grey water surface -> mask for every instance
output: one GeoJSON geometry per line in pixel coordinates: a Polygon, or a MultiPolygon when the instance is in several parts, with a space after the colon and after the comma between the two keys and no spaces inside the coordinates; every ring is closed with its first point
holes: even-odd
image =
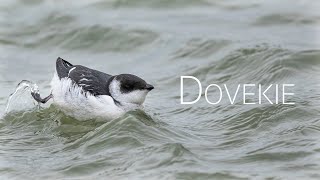
{"type": "MultiPolygon", "coordinates": [[[[76,0],[71,1],[37,0],[2,0],[0,6],[0,179],[320,179],[320,22],[320,2],[311,0],[232,1],[204,0],[76,0]],[[147,97],[144,110],[130,112],[120,118],[104,122],[92,120],[82,122],[65,115],[55,105],[46,105],[40,108],[33,104],[28,93],[21,93],[10,106],[12,112],[5,113],[8,98],[21,80],[29,80],[38,85],[42,95],[50,94],[50,81],[55,70],[55,60],[59,56],[75,64],[80,64],[112,74],[129,73],[136,74],[156,87],[147,97]],[[233,95],[238,84],[296,84],[290,90],[295,95],[287,97],[294,105],[265,103],[244,106],[240,94],[234,105],[229,103],[225,93],[220,104],[214,105],[208,104],[202,91],[202,98],[193,105],[180,105],[180,78],[183,74],[199,78],[204,90],[210,84],[227,85],[233,95]]],[[[198,91],[195,81],[185,81],[185,99],[195,99],[198,91]]],[[[208,94],[212,101],[218,97],[217,91],[211,90],[208,94]]],[[[257,95],[248,99],[256,103],[257,95]]]]}

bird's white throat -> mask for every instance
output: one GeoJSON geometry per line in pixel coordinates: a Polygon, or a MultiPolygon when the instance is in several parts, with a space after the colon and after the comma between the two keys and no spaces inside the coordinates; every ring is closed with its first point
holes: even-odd
{"type": "Polygon", "coordinates": [[[114,78],[111,82],[109,86],[109,90],[111,95],[114,99],[118,101],[122,104],[126,104],[130,106],[135,106],[133,105],[139,106],[143,104],[148,93],[148,90],[136,90],[129,92],[121,92],[120,87],[121,89],[121,86],[120,81],[116,80],[116,78],[114,78]]]}

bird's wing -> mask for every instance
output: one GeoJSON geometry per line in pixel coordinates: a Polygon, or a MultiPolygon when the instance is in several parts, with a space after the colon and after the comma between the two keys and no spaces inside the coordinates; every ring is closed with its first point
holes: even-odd
{"type": "Polygon", "coordinates": [[[95,96],[100,95],[109,95],[110,97],[109,86],[108,88],[109,84],[108,81],[112,76],[108,74],[79,65],[75,65],[69,70],[68,77],[76,84],[81,87],[85,91],[89,92],[93,95],[95,96]]]}

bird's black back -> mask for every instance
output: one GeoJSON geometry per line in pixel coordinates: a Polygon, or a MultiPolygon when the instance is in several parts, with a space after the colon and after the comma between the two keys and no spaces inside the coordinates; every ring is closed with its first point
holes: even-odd
{"type": "Polygon", "coordinates": [[[95,96],[100,95],[108,95],[110,96],[109,88],[109,84],[110,82],[113,78],[113,76],[102,72],[79,65],[73,65],[70,63],[66,61],[61,58],[58,58],[56,64],[56,68],[58,76],[60,79],[65,78],[69,78],[76,84],[81,87],[86,92],[90,92],[91,94],[95,96]]]}

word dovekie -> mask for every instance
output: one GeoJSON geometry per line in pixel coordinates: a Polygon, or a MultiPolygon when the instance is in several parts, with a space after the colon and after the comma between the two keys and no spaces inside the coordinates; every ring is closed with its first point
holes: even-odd
{"type": "MultiPolygon", "coordinates": [[[[206,100],[208,104],[214,105],[218,104],[222,101],[223,97],[228,98],[229,103],[233,105],[236,101],[237,97],[242,97],[243,104],[261,104],[265,103],[272,104],[288,104],[292,105],[296,103],[292,102],[287,102],[286,97],[295,95],[293,93],[288,91],[289,87],[296,86],[293,84],[272,84],[268,85],[254,84],[238,84],[232,87],[237,87],[235,92],[231,93],[229,84],[229,90],[227,85],[223,83],[223,87],[217,84],[210,84],[205,88],[204,95],[206,100]],[[213,89],[217,90],[218,94],[214,94],[219,98],[214,98],[217,100],[210,100],[208,96],[208,91],[213,89]],[[258,100],[255,102],[247,102],[246,99],[256,97],[256,95],[258,100]],[[266,94],[271,92],[274,92],[275,96],[274,97],[270,97],[266,94]],[[248,90],[253,88],[257,88],[258,93],[253,92],[248,90]],[[239,93],[242,87],[242,94],[239,93]]],[[[200,99],[203,91],[201,82],[197,78],[193,76],[181,76],[180,79],[181,84],[180,89],[180,104],[192,104],[197,103],[200,99]],[[194,81],[198,86],[198,94],[197,98],[192,101],[184,101],[184,79],[189,79],[194,81]]]]}

